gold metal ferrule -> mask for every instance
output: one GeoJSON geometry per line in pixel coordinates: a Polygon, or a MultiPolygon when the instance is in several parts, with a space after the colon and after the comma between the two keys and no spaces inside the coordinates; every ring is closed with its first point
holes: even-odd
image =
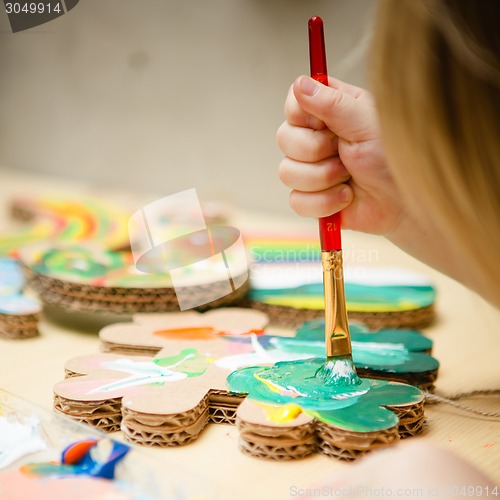
{"type": "Polygon", "coordinates": [[[352,351],[345,296],[344,285],[342,250],[335,251],[325,251],[321,252],[322,260],[325,308],[325,330],[326,352],[327,357],[333,357],[350,355],[352,351]]]}

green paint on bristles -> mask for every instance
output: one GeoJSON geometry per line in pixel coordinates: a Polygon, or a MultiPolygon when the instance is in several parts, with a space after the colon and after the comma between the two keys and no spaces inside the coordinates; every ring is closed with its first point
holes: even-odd
{"type": "Polygon", "coordinates": [[[349,355],[345,356],[331,357],[327,358],[326,362],[317,370],[316,377],[320,379],[328,386],[349,386],[361,384],[361,380],[358,376],[351,356],[349,355]]]}

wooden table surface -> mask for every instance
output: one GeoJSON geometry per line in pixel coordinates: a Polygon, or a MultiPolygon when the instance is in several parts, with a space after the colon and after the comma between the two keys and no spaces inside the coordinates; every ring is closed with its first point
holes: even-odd
{"type": "MultiPolygon", "coordinates": [[[[395,265],[425,273],[438,288],[437,321],[424,331],[434,342],[433,354],[441,364],[435,391],[444,395],[479,389],[500,389],[500,314],[476,295],[455,282],[410,257],[382,238],[347,232],[344,236],[344,247],[353,251],[368,250],[373,257],[369,265],[395,265]]],[[[217,498],[226,499],[268,498],[281,499],[292,498],[298,490],[326,477],[341,474],[354,466],[317,455],[292,463],[277,463],[257,460],[243,455],[238,449],[238,432],[234,426],[210,424],[197,441],[184,447],[165,449],[141,448],[142,452],[152,457],[159,471],[175,462],[203,477],[209,477],[214,485],[217,498]]],[[[65,361],[74,356],[98,351],[97,326],[82,325],[80,321],[62,321],[53,315],[46,315],[40,323],[40,337],[21,341],[0,340],[0,387],[47,408],[52,408],[52,384],[63,378],[65,361]]],[[[423,438],[461,455],[489,476],[495,483],[500,483],[500,420],[468,414],[448,405],[426,405],[427,424],[423,438]]],[[[0,169],[0,207],[7,207],[10,196],[21,193],[96,193],[93,186],[0,169]]],[[[316,224],[293,215],[284,216],[234,210],[232,224],[242,230],[264,229],[278,231],[284,229],[311,229],[316,224]]],[[[463,401],[482,410],[500,412],[500,397],[483,397],[463,401]]],[[[0,230],[8,228],[8,213],[5,209],[0,214],[0,230]]],[[[101,188],[98,194],[105,195],[101,188]]]]}

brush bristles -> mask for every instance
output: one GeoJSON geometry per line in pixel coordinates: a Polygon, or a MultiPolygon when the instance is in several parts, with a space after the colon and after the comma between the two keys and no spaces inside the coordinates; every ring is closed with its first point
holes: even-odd
{"type": "Polygon", "coordinates": [[[351,356],[344,356],[342,357],[328,358],[326,362],[316,373],[316,377],[320,378],[324,383],[326,385],[339,385],[346,386],[357,385],[361,383],[361,379],[357,375],[351,356]]]}

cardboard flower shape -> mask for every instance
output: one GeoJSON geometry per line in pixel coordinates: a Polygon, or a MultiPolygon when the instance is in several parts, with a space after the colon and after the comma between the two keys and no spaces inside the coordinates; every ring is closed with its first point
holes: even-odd
{"type": "Polygon", "coordinates": [[[66,364],[66,371],[70,378],[55,385],[55,410],[108,431],[121,429],[130,440],[144,444],[163,446],[185,444],[196,438],[208,422],[234,422],[234,411],[244,397],[229,394],[226,388],[226,377],[232,371],[223,364],[236,355],[240,366],[245,366],[246,353],[252,352],[252,345],[237,339],[261,332],[269,319],[263,313],[246,309],[229,308],[216,310],[203,314],[194,312],[171,314],[137,316],[137,323],[110,325],[101,332],[103,340],[117,336],[122,352],[157,352],[155,357],[97,354],[74,358],[66,364]]]}
{"type": "MultiPolygon", "coordinates": [[[[221,367],[234,370],[241,366],[266,365],[281,361],[325,356],[323,320],[310,321],[301,326],[293,337],[263,334],[268,319],[265,314],[254,310],[231,308],[222,308],[202,314],[196,312],[149,315],[135,315],[133,323],[111,325],[101,330],[100,337],[106,351],[120,353],[155,354],[165,347],[176,348],[192,347],[196,341],[196,349],[205,350],[208,342],[222,337],[224,341],[213,343],[210,350],[224,357],[216,362],[221,367]],[[182,339],[185,343],[179,344],[182,339]]],[[[432,388],[437,376],[439,362],[428,354],[432,347],[432,341],[415,331],[383,329],[377,332],[369,332],[363,325],[351,324],[354,363],[360,375],[402,382],[428,389],[432,388]]]]}
{"type": "Polygon", "coordinates": [[[246,401],[237,409],[237,424],[240,431],[240,448],[247,454],[261,458],[290,459],[303,457],[316,450],[324,454],[343,459],[354,459],[369,450],[392,443],[400,437],[417,434],[421,431],[423,423],[423,393],[416,387],[394,382],[363,378],[359,384],[346,386],[332,383],[321,369],[326,360],[319,358],[311,358],[303,360],[280,362],[270,367],[249,367],[236,370],[228,376],[228,385],[230,392],[247,395],[246,401]]]}
{"type": "MultiPolygon", "coordinates": [[[[310,405],[299,399],[288,384],[281,392],[292,399],[274,399],[260,395],[240,405],[246,395],[246,387],[254,393],[256,388],[251,386],[257,372],[264,389],[273,392],[272,372],[258,372],[264,370],[281,369],[285,362],[299,363],[308,380],[311,371],[325,361],[311,357],[315,354],[280,348],[278,340],[295,340],[261,333],[268,320],[263,313],[246,309],[229,308],[211,311],[203,314],[194,312],[136,316],[133,323],[113,324],[99,332],[105,349],[121,354],[104,353],[73,358],[66,365],[67,379],[55,385],[55,410],[109,431],[121,429],[129,440],[146,445],[171,446],[190,443],[197,437],[208,422],[234,423],[237,408],[242,442],[252,442],[251,454],[276,459],[298,458],[317,450],[318,432],[333,433],[351,433],[355,444],[348,446],[350,458],[374,447],[393,442],[401,434],[416,434],[421,428],[423,419],[422,394],[417,388],[373,380],[364,379],[361,385],[335,395],[335,403],[327,407],[310,405]],[[381,428],[356,427],[352,429],[334,428],[324,415],[331,411],[349,407],[362,398],[356,409],[370,408],[376,421],[383,416],[384,424],[381,428]],[[262,453],[262,444],[248,439],[248,435],[257,436],[256,429],[261,429],[270,440],[262,453]],[[395,414],[381,407],[388,405],[400,415],[401,423],[395,414]],[[298,435],[303,434],[307,444],[304,448],[298,435]],[[283,432],[292,434],[283,439],[283,432]],[[149,356],[137,356],[138,352],[149,356]]],[[[320,451],[330,455],[335,438],[321,440],[320,451]]],[[[306,344],[311,334],[302,332],[306,344]]]]}
{"type": "MultiPolygon", "coordinates": [[[[261,336],[269,321],[268,316],[264,313],[244,308],[220,308],[203,313],[193,311],[185,312],[149,314],[135,314],[132,323],[116,323],[103,328],[99,334],[104,350],[111,352],[132,352],[136,354],[155,354],[165,347],[177,347],[181,345],[185,347],[199,346],[203,351],[210,342],[210,350],[224,355],[231,351],[231,347],[228,342],[250,344],[249,336],[253,334],[261,336]],[[222,338],[228,341],[219,342],[222,338]]],[[[249,346],[243,350],[250,350],[249,346]]]]}

